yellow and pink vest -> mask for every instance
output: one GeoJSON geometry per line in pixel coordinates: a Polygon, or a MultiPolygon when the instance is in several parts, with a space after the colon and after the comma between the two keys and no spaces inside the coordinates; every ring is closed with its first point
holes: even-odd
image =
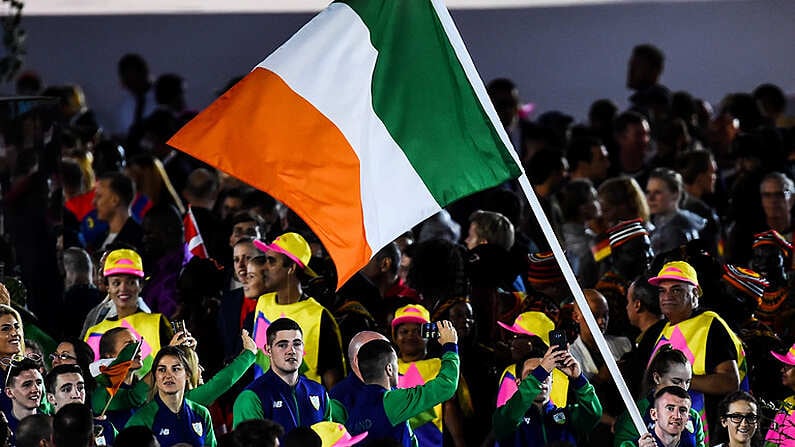
{"type": "MultiPolygon", "coordinates": [[[[737,361],[740,379],[740,389],[748,392],[749,388],[747,376],[747,365],[741,340],[730,328],[726,322],[717,314],[711,311],[707,311],[674,325],[668,323],[663,329],[658,339],[653,353],[649,361],[653,358],[659,348],[666,344],[683,352],[691,364],[693,375],[705,375],[712,372],[706,371],[707,343],[708,334],[713,321],[718,321],[725,329],[729,335],[737,352],[737,361]]],[[[707,418],[703,393],[689,389],[692,400],[692,408],[699,412],[705,433],[705,443],[709,442],[707,418]]]]}

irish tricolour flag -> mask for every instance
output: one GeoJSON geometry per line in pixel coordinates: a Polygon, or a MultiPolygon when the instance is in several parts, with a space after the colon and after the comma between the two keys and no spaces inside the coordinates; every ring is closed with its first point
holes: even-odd
{"type": "Polygon", "coordinates": [[[507,137],[493,109],[481,81],[447,10],[439,0],[351,0],[334,2],[187,125],[168,143],[278,198],[303,218],[318,235],[336,263],[340,285],[368,262],[373,253],[453,200],[519,176],[521,171],[507,137]]]}

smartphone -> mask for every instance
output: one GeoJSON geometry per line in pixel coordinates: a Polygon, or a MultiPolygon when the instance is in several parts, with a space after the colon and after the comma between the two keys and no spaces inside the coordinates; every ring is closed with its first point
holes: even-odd
{"type": "Polygon", "coordinates": [[[184,332],[185,330],[185,324],[184,320],[176,320],[171,322],[171,324],[175,334],[180,332],[184,332]]]}
{"type": "Polygon", "coordinates": [[[421,336],[426,339],[439,339],[439,332],[436,323],[424,323],[421,328],[421,336]]]}
{"type": "Polygon", "coordinates": [[[567,350],[567,342],[565,333],[562,330],[556,329],[549,332],[549,342],[551,347],[554,346],[556,347],[555,350],[567,350]]]}

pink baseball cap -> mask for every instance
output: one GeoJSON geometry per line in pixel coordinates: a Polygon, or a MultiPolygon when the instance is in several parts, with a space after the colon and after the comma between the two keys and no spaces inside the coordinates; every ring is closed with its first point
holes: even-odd
{"type": "Polygon", "coordinates": [[[795,366],[795,344],[790,347],[789,351],[785,354],[779,354],[773,351],[770,351],[771,355],[778,360],[785,364],[795,366]]]}

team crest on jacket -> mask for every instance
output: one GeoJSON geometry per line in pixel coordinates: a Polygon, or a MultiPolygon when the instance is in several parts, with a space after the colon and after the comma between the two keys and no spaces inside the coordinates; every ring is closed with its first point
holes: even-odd
{"type": "Polygon", "coordinates": [[[203,426],[201,422],[194,422],[193,424],[192,422],[192,427],[197,435],[201,437],[203,434],[203,426]]]}
{"type": "Polygon", "coordinates": [[[318,410],[320,406],[320,400],[319,396],[315,395],[311,395],[309,398],[311,403],[315,409],[316,410],[318,410]]]}

